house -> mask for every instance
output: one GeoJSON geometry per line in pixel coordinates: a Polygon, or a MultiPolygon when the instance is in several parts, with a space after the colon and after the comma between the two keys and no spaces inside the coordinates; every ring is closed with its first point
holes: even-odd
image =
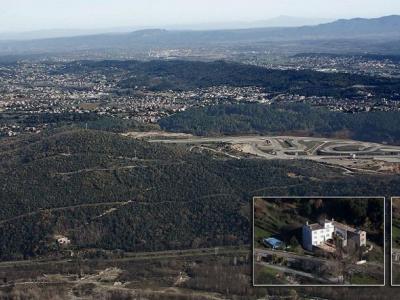
{"type": "Polygon", "coordinates": [[[400,253],[399,249],[392,249],[392,260],[396,262],[400,261],[400,253]]]}
{"type": "Polygon", "coordinates": [[[61,237],[63,238],[60,238],[56,241],[61,245],[66,245],[70,244],[70,240],[66,237],[61,237]]]}
{"type": "Polygon", "coordinates": [[[282,248],[284,245],[284,243],[276,238],[271,237],[269,238],[265,238],[262,240],[264,245],[270,248],[275,249],[282,248]]]}
{"type": "Polygon", "coordinates": [[[58,241],[56,242],[60,245],[69,245],[71,243],[70,239],[67,238],[67,237],[60,235],[55,235],[54,238],[58,241]]]}
{"type": "Polygon", "coordinates": [[[346,232],[346,241],[352,241],[358,246],[366,246],[366,232],[362,230],[355,228],[353,228],[347,225],[334,221],[334,224],[336,232],[346,232]]]}
{"type": "Polygon", "coordinates": [[[309,224],[308,222],[303,226],[302,231],[302,240],[303,248],[307,250],[312,251],[314,246],[318,246],[324,244],[327,240],[332,239],[335,229],[332,221],[326,221],[322,223],[309,224]]]}
{"type": "Polygon", "coordinates": [[[336,221],[333,219],[331,220],[325,220],[321,222],[312,224],[307,223],[303,225],[302,232],[302,242],[303,248],[307,250],[312,251],[314,247],[324,248],[323,246],[328,242],[326,241],[335,239],[341,242],[342,246],[346,248],[348,241],[352,241],[358,246],[366,246],[366,232],[358,229],[353,228],[349,226],[336,221]]]}

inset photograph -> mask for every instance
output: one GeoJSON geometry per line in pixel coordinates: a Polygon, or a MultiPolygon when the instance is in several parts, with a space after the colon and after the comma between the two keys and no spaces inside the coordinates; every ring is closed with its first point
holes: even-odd
{"type": "Polygon", "coordinates": [[[391,285],[400,285],[400,197],[393,197],[391,200],[391,214],[392,218],[391,227],[392,260],[391,269],[391,285]]]}
{"type": "Polygon", "coordinates": [[[385,201],[383,197],[366,198],[354,197],[255,197],[253,201],[253,282],[254,286],[285,285],[295,286],[304,285],[379,286],[385,284],[385,242],[384,237],[385,201]]]}

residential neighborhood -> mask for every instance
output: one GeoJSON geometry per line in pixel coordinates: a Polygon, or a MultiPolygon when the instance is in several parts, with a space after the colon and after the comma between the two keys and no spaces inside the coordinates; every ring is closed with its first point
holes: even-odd
{"type": "Polygon", "coordinates": [[[4,117],[0,117],[0,136],[13,136],[25,132],[34,132],[39,133],[50,124],[45,119],[34,126],[19,121],[13,117],[53,116],[77,114],[82,115],[92,114],[127,120],[133,120],[145,123],[157,123],[160,119],[193,107],[202,107],[220,104],[251,103],[273,104],[298,103],[306,103],[312,106],[325,107],[332,111],[337,111],[349,113],[380,111],[400,111],[399,93],[395,94],[390,98],[382,98],[370,93],[365,93],[361,91],[357,97],[344,97],[340,98],[326,95],[303,95],[291,92],[279,92],[270,90],[257,86],[241,86],[217,85],[209,87],[199,87],[188,90],[152,90],[146,87],[134,86],[130,88],[123,88],[118,84],[130,75],[127,70],[116,68],[101,68],[82,74],[73,70],[81,66],[80,62],[74,63],[54,60],[52,61],[21,61],[11,64],[0,64],[0,111],[4,117]]]}

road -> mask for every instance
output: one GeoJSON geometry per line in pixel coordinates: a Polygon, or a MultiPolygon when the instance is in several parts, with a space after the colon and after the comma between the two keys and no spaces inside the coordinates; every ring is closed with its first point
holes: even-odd
{"type": "MultiPolygon", "coordinates": [[[[227,193],[219,193],[215,194],[211,194],[205,195],[185,201],[169,200],[154,202],[129,200],[125,201],[102,202],[98,203],[86,203],[73,205],[69,206],[49,208],[45,208],[41,209],[31,212],[12,217],[7,219],[0,220],[0,226],[4,224],[8,223],[44,212],[53,212],[66,210],[70,210],[82,208],[104,206],[108,206],[117,205],[119,209],[119,207],[130,204],[135,205],[156,205],[169,203],[173,204],[184,203],[188,203],[203,199],[230,196],[234,196],[233,194],[227,193]]],[[[106,212],[110,210],[109,208],[106,212]]]]}
{"type": "MultiPolygon", "coordinates": [[[[184,257],[231,255],[235,254],[240,255],[250,255],[250,245],[245,245],[241,247],[237,246],[227,246],[207,248],[188,249],[180,250],[157,251],[153,252],[125,252],[123,258],[97,259],[84,259],[83,262],[93,262],[100,261],[107,262],[136,261],[149,260],[166,259],[184,257]]],[[[0,269],[12,267],[12,268],[32,266],[37,266],[49,264],[57,264],[74,263],[73,259],[66,258],[57,260],[47,259],[24,260],[18,261],[6,261],[0,262],[0,269]]]]}
{"type": "Polygon", "coordinates": [[[321,278],[317,276],[310,273],[308,273],[281,266],[275,265],[270,264],[262,262],[258,262],[257,264],[270,268],[274,269],[278,271],[295,275],[300,276],[314,280],[318,282],[330,284],[335,283],[337,282],[332,282],[321,278]]]}
{"type": "Polygon", "coordinates": [[[2,220],[0,221],[0,225],[12,222],[24,218],[35,215],[39,213],[46,212],[46,211],[51,212],[66,210],[77,209],[75,208],[92,207],[102,206],[119,205],[126,205],[133,202],[130,200],[126,201],[116,201],[112,202],[92,203],[88,203],[69,206],[52,208],[46,209],[42,209],[35,211],[16,216],[11,218],[2,220]]]}
{"type": "MultiPolygon", "coordinates": [[[[274,255],[272,254],[283,256],[281,257],[289,258],[305,260],[309,260],[314,262],[327,263],[331,263],[336,264],[336,261],[331,260],[311,255],[302,254],[302,255],[291,252],[276,250],[255,248],[254,251],[255,255],[259,254],[262,255],[274,255]]],[[[366,264],[362,265],[353,265],[358,267],[363,266],[368,266],[379,267],[383,268],[383,264],[378,263],[374,262],[367,262],[366,264]]]]}
{"type": "Polygon", "coordinates": [[[287,258],[289,258],[301,260],[306,260],[314,262],[325,263],[334,263],[336,262],[321,258],[310,255],[302,255],[296,254],[292,252],[282,251],[277,250],[263,249],[255,248],[254,250],[254,254],[257,255],[263,256],[270,255],[275,255],[287,258]]]}
{"type": "MultiPolygon", "coordinates": [[[[269,249],[265,249],[255,248],[254,251],[255,256],[259,255],[263,256],[270,255],[275,255],[289,259],[293,259],[312,262],[314,263],[318,263],[332,266],[336,265],[338,262],[334,260],[330,260],[323,258],[317,257],[310,255],[300,255],[295,253],[284,251],[275,250],[269,249]]],[[[376,262],[368,262],[362,265],[350,264],[346,267],[346,269],[363,273],[372,273],[377,274],[384,273],[384,265],[376,262]]]]}

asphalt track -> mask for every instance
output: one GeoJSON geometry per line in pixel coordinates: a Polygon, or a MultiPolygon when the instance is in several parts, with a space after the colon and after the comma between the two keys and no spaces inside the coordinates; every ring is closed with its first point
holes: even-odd
{"type": "Polygon", "coordinates": [[[400,161],[400,147],[352,140],[309,137],[279,136],[232,136],[210,137],[193,137],[195,136],[186,137],[172,138],[167,136],[162,138],[154,138],[147,140],[150,142],[172,144],[205,145],[219,143],[224,143],[234,146],[237,151],[247,154],[250,154],[267,159],[294,159],[298,158],[318,160],[326,158],[344,157],[353,158],[360,156],[361,157],[373,159],[377,158],[384,159],[394,159],[400,161]]]}

